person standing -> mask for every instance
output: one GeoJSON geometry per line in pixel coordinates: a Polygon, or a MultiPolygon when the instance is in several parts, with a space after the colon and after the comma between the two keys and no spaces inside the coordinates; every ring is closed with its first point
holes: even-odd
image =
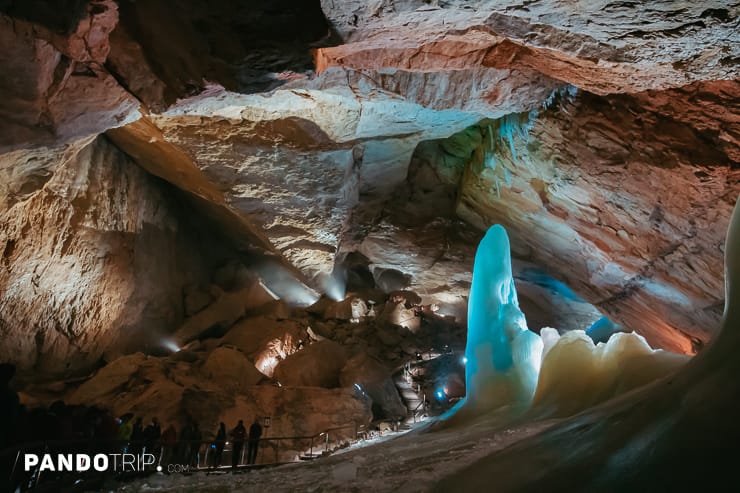
{"type": "Polygon", "coordinates": [[[127,452],[129,448],[129,444],[133,431],[133,414],[127,413],[120,418],[120,424],[118,429],[117,438],[122,448],[123,454],[127,452]]]}
{"type": "Polygon", "coordinates": [[[135,454],[139,453],[141,451],[144,438],[143,431],[143,421],[141,417],[137,417],[133,425],[130,438],[131,440],[130,446],[127,452],[135,454]]]}
{"type": "Polygon", "coordinates": [[[212,445],[214,452],[212,459],[211,467],[215,469],[216,468],[220,467],[222,455],[224,448],[226,436],[226,431],[225,424],[221,422],[218,429],[214,443],[212,445]]]}
{"type": "Polygon", "coordinates": [[[179,441],[178,460],[180,464],[190,464],[191,455],[191,451],[193,444],[194,427],[192,418],[188,417],[186,423],[181,430],[179,434],[179,441]]]}
{"type": "Polygon", "coordinates": [[[240,461],[240,455],[243,448],[244,443],[246,436],[246,428],[244,427],[243,420],[239,420],[237,426],[231,431],[231,435],[233,440],[232,457],[232,467],[234,470],[240,461]]]}
{"type": "Polygon", "coordinates": [[[248,464],[255,464],[258,450],[259,446],[259,442],[262,432],[262,427],[259,422],[259,418],[255,417],[254,421],[250,427],[249,431],[248,444],[248,464]]]}
{"type": "MultiPolygon", "coordinates": [[[[4,449],[14,443],[18,435],[18,426],[22,416],[20,400],[17,392],[11,388],[10,382],[15,374],[16,369],[14,365],[7,363],[2,363],[0,366],[0,449],[4,449]]],[[[0,458],[0,491],[15,491],[16,482],[10,477],[13,470],[13,463],[9,456],[0,458]]]]}
{"type": "Polygon", "coordinates": [[[190,449],[190,455],[188,464],[199,468],[199,458],[201,445],[202,435],[198,422],[194,422],[192,429],[192,445],[190,449]]]}
{"type": "Polygon", "coordinates": [[[163,465],[163,469],[167,469],[167,466],[171,464],[176,457],[177,435],[175,427],[171,424],[164,430],[161,436],[161,441],[163,449],[161,457],[158,465],[163,465]]]}
{"type": "Polygon", "coordinates": [[[146,449],[146,452],[154,454],[155,456],[159,455],[159,444],[161,433],[161,428],[157,418],[153,416],[151,423],[144,429],[143,434],[144,445],[146,449]]]}

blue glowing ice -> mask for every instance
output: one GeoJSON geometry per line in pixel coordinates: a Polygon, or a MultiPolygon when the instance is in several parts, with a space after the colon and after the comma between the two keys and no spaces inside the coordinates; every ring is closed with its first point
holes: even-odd
{"type": "MultiPolygon", "coordinates": [[[[645,384],[674,371],[686,362],[687,356],[654,351],[641,336],[633,333],[622,333],[609,337],[611,330],[601,335],[608,341],[596,344],[588,335],[596,336],[602,329],[614,326],[606,320],[596,324],[587,334],[581,330],[573,330],[561,337],[554,328],[542,328],[542,337],[528,330],[525,318],[519,307],[511,266],[510,243],[505,229],[498,224],[490,228],[480,243],[476,253],[468,309],[468,337],[464,360],[466,364],[466,399],[442,417],[450,427],[492,412],[501,424],[528,414],[539,417],[571,415],[596,403],[645,384]]],[[[567,287],[543,274],[529,271],[528,276],[540,280],[558,291],[571,292],[567,287]]],[[[740,270],[740,261],[732,268],[740,270]]]]}
{"type": "Polygon", "coordinates": [[[495,225],[490,228],[481,242],[476,254],[469,302],[466,376],[467,395],[465,405],[488,410],[510,404],[529,402],[535,390],[542,350],[542,341],[536,334],[528,330],[524,314],[520,311],[511,268],[510,244],[507,233],[501,225],[495,225]]]}
{"type": "Polygon", "coordinates": [[[591,327],[586,330],[586,334],[592,339],[594,343],[607,342],[613,334],[624,331],[623,327],[613,322],[606,317],[602,317],[591,325],[591,327]]]}

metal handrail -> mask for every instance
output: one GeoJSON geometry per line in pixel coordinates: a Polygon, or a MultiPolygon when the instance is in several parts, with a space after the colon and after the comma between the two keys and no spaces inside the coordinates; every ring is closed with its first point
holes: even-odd
{"type": "MultiPolygon", "coordinates": [[[[0,456],[7,456],[8,461],[13,461],[10,480],[17,479],[22,483],[20,487],[35,489],[40,483],[41,475],[40,464],[29,471],[23,471],[21,455],[25,453],[52,454],[61,453],[94,455],[100,453],[122,453],[133,449],[140,453],[155,453],[155,462],[151,469],[138,470],[129,474],[150,474],[157,471],[156,465],[162,465],[166,454],[176,454],[176,458],[166,457],[183,463],[173,462],[165,465],[173,465],[183,466],[182,470],[166,471],[161,472],[192,472],[214,470],[209,456],[222,441],[224,446],[221,452],[232,452],[234,440],[216,440],[215,437],[204,440],[177,440],[173,443],[164,443],[161,438],[153,441],[147,440],[96,439],[56,440],[38,441],[24,444],[11,448],[7,448],[0,452],[0,456]],[[193,445],[198,445],[194,450],[193,445]]],[[[350,440],[357,440],[358,423],[344,426],[329,428],[315,435],[295,436],[261,437],[257,442],[260,466],[275,465],[293,461],[280,460],[280,445],[287,440],[290,444],[285,450],[296,450],[295,445],[301,450],[300,442],[309,442],[312,455],[314,442],[317,438],[324,437],[324,454],[329,452],[329,433],[344,430],[354,430],[350,440]],[[273,448],[274,454],[272,462],[264,460],[266,448],[273,448]]],[[[237,468],[252,467],[252,465],[242,465],[246,446],[244,447],[237,463],[237,468]]],[[[89,470],[91,477],[100,477],[107,473],[89,470]]],[[[66,471],[62,473],[68,477],[82,474],[66,471]]],[[[126,477],[129,473],[114,471],[117,476],[126,477]]],[[[247,438],[244,443],[249,443],[247,438]]]]}
{"type": "Polygon", "coordinates": [[[416,423],[416,419],[421,413],[419,412],[419,408],[423,406],[423,407],[422,411],[426,410],[427,403],[426,398],[426,393],[422,393],[422,399],[416,407],[412,412],[413,422],[416,423]]]}
{"type": "Polygon", "coordinates": [[[340,427],[336,427],[327,429],[311,437],[311,443],[309,451],[309,457],[313,458],[313,450],[314,440],[323,436],[325,437],[325,448],[324,453],[328,452],[329,440],[329,433],[333,431],[337,431],[352,428],[354,429],[353,437],[356,441],[358,432],[358,426],[356,422],[352,425],[348,425],[340,427]]]}

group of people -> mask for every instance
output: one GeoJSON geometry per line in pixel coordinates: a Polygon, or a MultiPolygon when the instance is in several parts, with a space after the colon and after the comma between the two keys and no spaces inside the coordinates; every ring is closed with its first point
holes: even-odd
{"type": "Polygon", "coordinates": [[[79,405],[68,405],[59,400],[47,407],[27,408],[21,404],[17,392],[11,388],[10,383],[15,373],[15,367],[10,364],[0,364],[0,409],[4,417],[0,421],[0,491],[11,490],[23,478],[11,478],[18,449],[33,452],[44,447],[55,453],[94,453],[103,452],[152,453],[157,456],[159,465],[177,464],[194,466],[205,465],[203,451],[205,446],[210,448],[207,465],[213,468],[221,466],[224,449],[231,444],[231,464],[234,468],[242,463],[255,464],[262,432],[262,428],[257,417],[247,431],[242,420],[228,433],[225,424],[221,422],[213,440],[204,436],[195,420],[189,419],[178,432],[173,424],[164,427],[155,416],[145,425],[145,420],[130,413],[116,418],[103,409],[79,405]],[[246,443],[246,457],[241,458],[246,443]]]}
{"type": "MultiPolygon", "coordinates": [[[[241,455],[245,441],[247,442],[247,464],[255,464],[260,440],[262,433],[262,427],[256,417],[249,429],[248,434],[242,419],[230,433],[233,445],[232,450],[232,468],[235,468],[241,461],[241,455]]],[[[216,441],[216,448],[218,452],[214,457],[218,457],[218,463],[213,467],[218,467],[223,449],[223,437],[220,445],[218,445],[219,441],[219,436],[225,437],[225,424],[221,422],[216,441]]]]}
{"type": "MultiPolygon", "coordinates": [[[[190,418],[178,434],[173,425],[169,425],[162,433],[156,416],[145,428],[141,418],[134,419],[133,415],[129,413],[121,417],[117,437],[127,453],[136,453],[144,450],[159,457],[158,464],[174,464],[200,466],[201,451],[204,440],[198,424],[190,418]]],[[[227,435],[226,424],[221,422],[210,447],[212,451],[208,463],[209,467],[216,468],[221,466],[223,453],[227,444],[231,443],[231,464],[234,469],[243,462],[242,457],[245,441],[247,445],[246,464],[255,464],[263,429],[257,417],[247,432],[242,419],[227,435]]]]}

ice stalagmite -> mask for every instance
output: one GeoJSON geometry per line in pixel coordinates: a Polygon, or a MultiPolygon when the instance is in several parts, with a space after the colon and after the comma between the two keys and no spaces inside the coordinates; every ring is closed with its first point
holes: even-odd
{"type": "Polygon", "coordinates": [[[467,414],[489,411],[507,405],[528,405],[536,387],[543,342],[536,334],[528,330],[525,318],[519,307],[511,269],[510,245],[506,230],[501,225],[493,225],[488,231],[479,246],[476,254],[469,302],[466,376],[467,396],[463,406],[467,414]]]}
{"type": "Polygon", "coordinates": [[[510,245],[506,231],[501,225],[495,225],[490,228],[480,243],[476,254],[468,308],[468,336],[466,350],[466,399],[442,419],[453,425],[474,417],[501,410],[496,417],[502,424],[526,414],[531,418],[559,417],[571,415],[589,407],[674,372],[687,361],[690,357],[652,349],[640,335],[633,333],[603,334],[606,342],[595,343],[583,330],[573,330],[561,337],[555,329],[543,328],[540,336],[528,330],[524,315],[519,308],[511,267],[510,245]]]}

